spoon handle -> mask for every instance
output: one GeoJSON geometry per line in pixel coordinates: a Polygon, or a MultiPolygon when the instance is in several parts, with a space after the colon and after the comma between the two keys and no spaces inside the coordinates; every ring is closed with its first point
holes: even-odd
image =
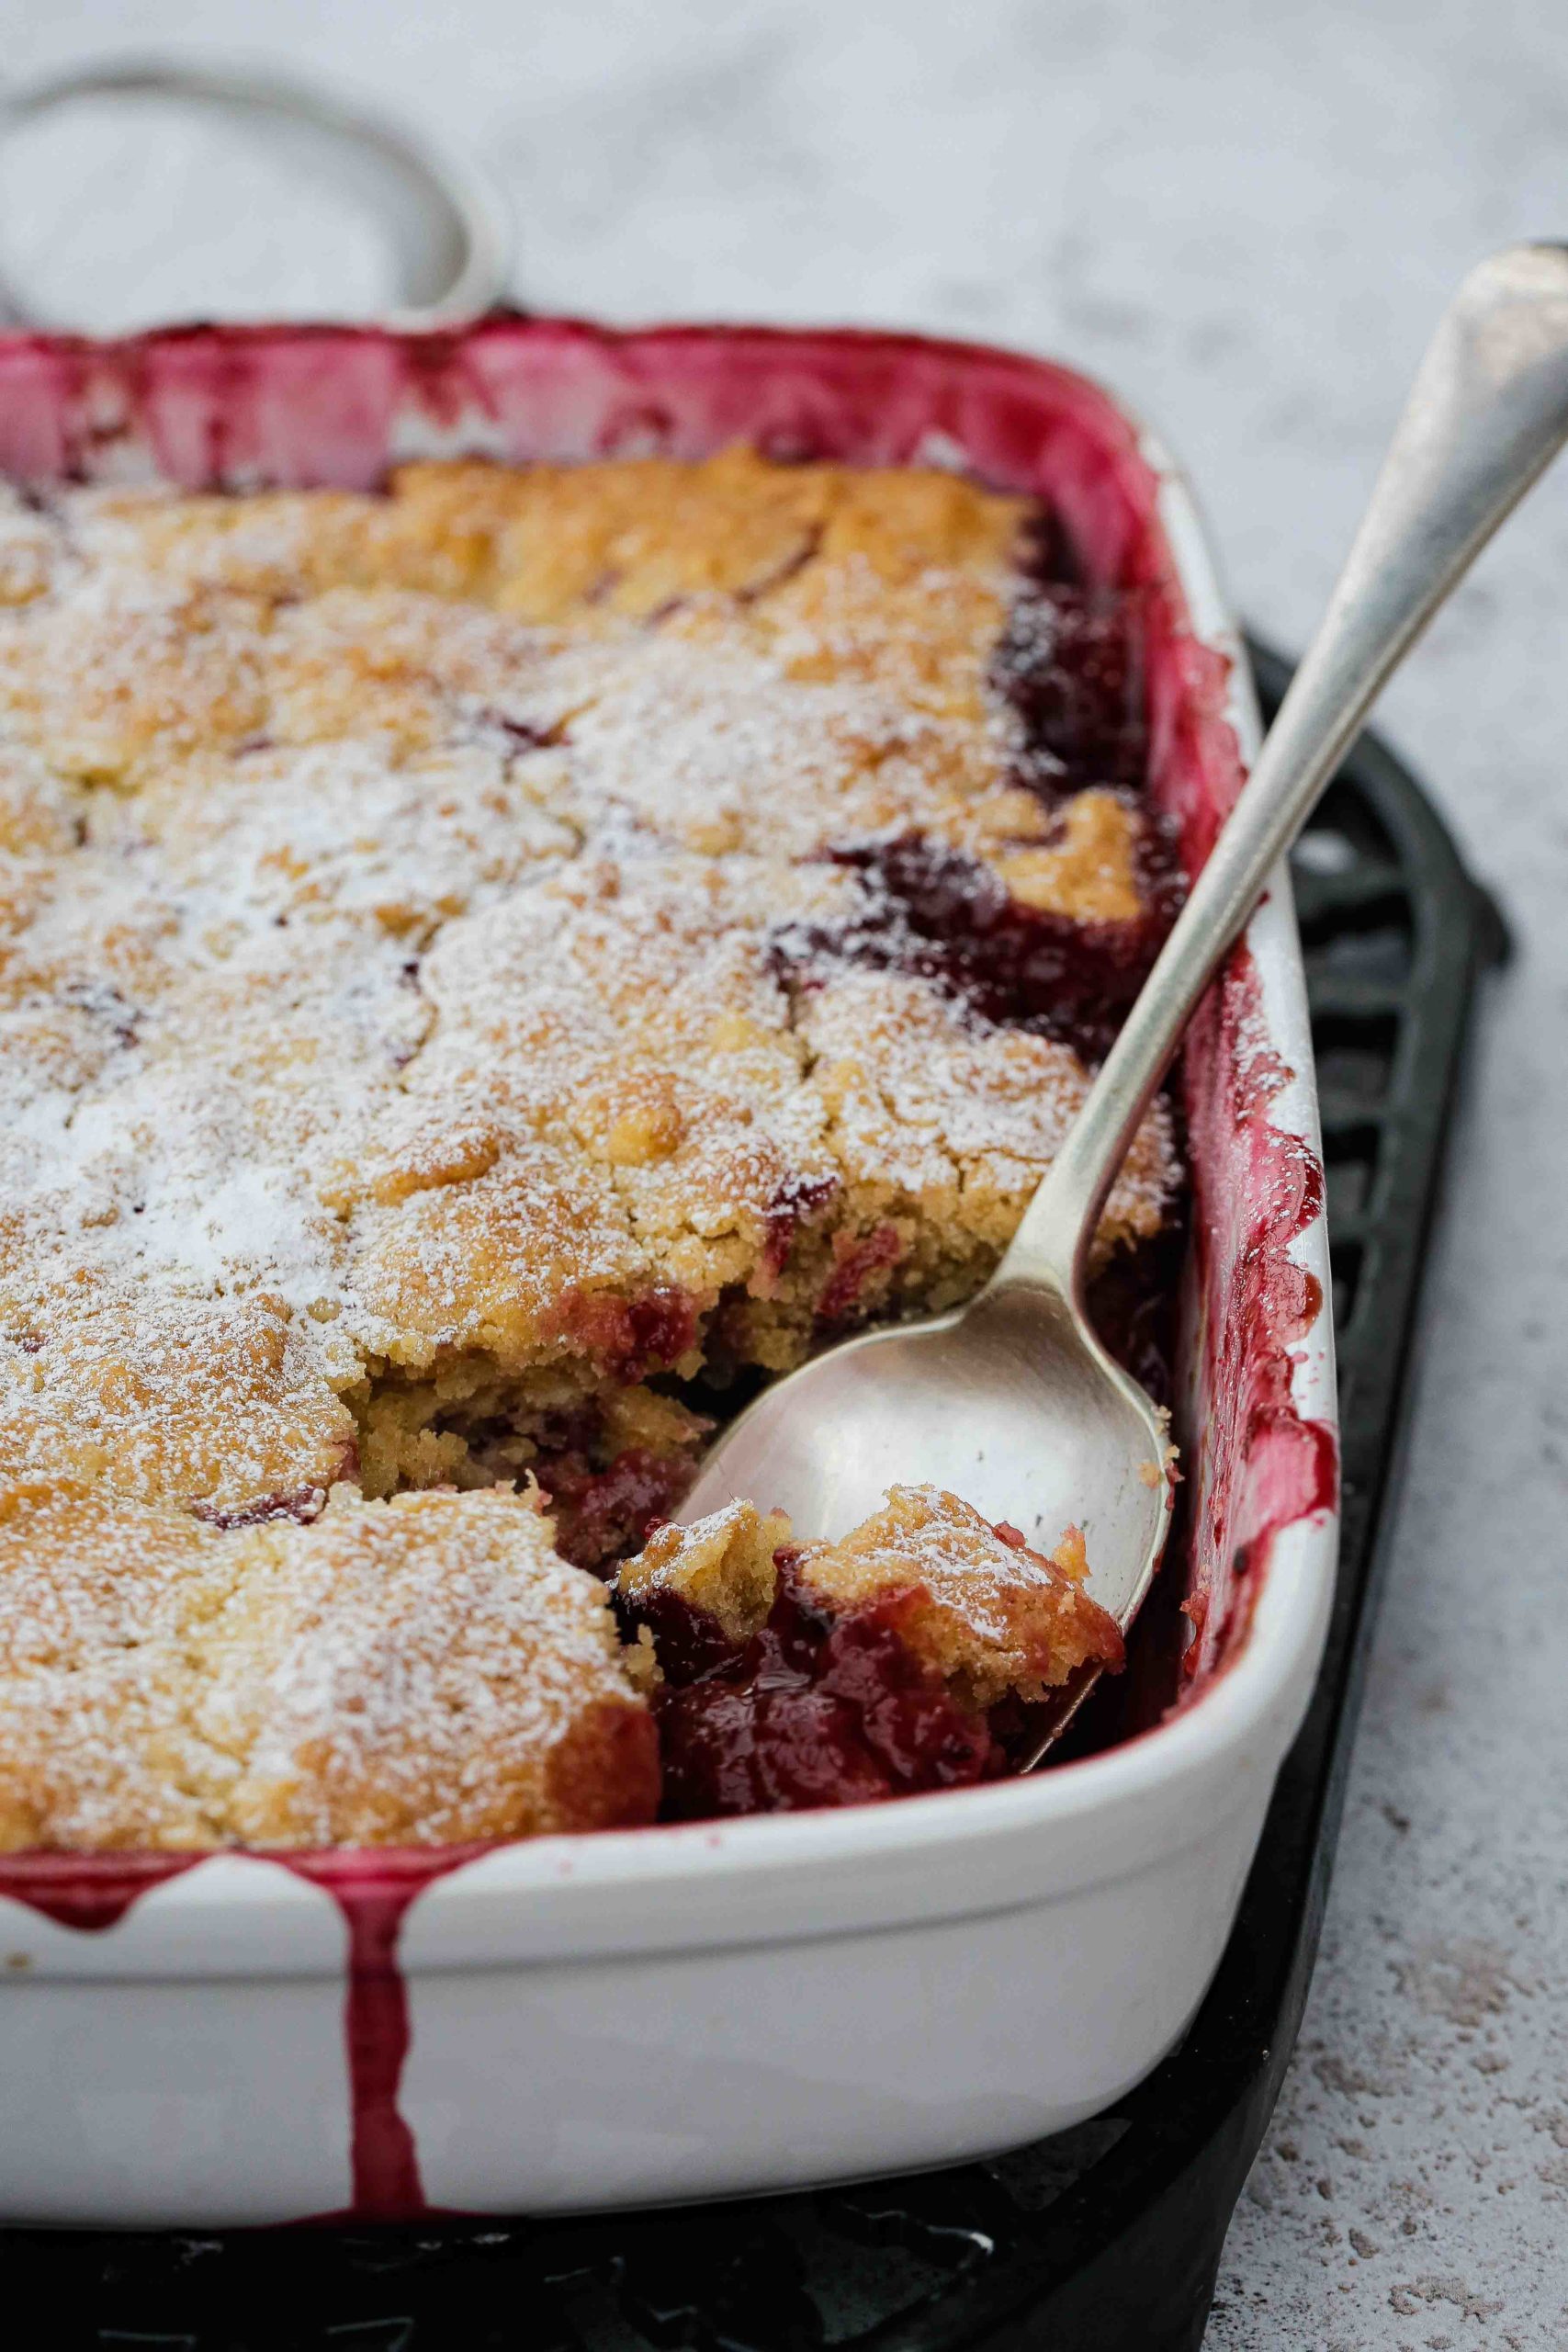
{"type": "Polygon", "coordinates": [[[1512,246],[1474,267],[1462,283],[1425,356],[1341,577],[1255,765],[1055,1162],[1047,1173],[993,1280],[992,1289],[1047,1287],[1076,1297],[1101,1205],[1200,997],[1298,833],[1382,684],[1494,532],[1568,437],[1568,244],[1512,246]]]}

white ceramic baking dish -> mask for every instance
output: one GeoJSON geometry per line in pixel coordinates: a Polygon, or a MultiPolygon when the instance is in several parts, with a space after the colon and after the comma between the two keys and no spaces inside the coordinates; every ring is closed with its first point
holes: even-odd
{"type": "MultiPolygon", "coordinates": [[[[466,1856],[213,1857],[189,1864],[11,1856],[0,1871],[0,2212],[15,2219],[122,2223],[274,2222],[325,2212],[541,2211],[739,2192],[956,2160],[1068,2126],[1118,2096],[1180,2036],[1224,1946],[1279,1764],[1303,1713],[1320,1656],[1335,1568],[1334,1378],[1311,1057],[1299,948],[1282,875],[1197,1022],[1183,1069],[1196,1196],[1180,1418],[1191,1509],[1183,1577],[1191,1634],[1182,1701],[1135,1738],[1029,1779],[872,1808],[539,1841],[466,1856]]],[[[1155,788],[1199,860],[1255,743],[1256,716],[1190,495],[1161,451],[1100,390],[1059,368],[989,350],[887,337],[676,328],[618,337],[582,325],[504,320],[434,339],[341,330],[193,331],[107,346],[29,337],[0,345],[0,467],[22,483],[163,473],[187,484],[377,481],[399,455],[464,450],[523,458],[660,448],[689,456],[743,436],[774,451],[958,464],[1056,503],[1091,574],[1141,588],[1148,605],[1155,788]]]]}

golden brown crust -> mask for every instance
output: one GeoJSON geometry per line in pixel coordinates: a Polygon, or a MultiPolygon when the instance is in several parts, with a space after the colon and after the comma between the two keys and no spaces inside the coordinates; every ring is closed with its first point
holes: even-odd
{"type": "MultiPolygon", "coordinates": [[[[1021,909],[1103,925],[1140,915],[1144,816],[1124,794],[1086,791],[1057,810],[1019,783],[1017,726],[990,684],[1026,508],[938,471],[776,466],[738,448],[701,464],[406,468],[387,496],[67,492],[50,512],[0,505],[0,1476],[103,1489],[98,1542],[118,1543],[120,1504],[208,1513],[217,1543],[273,1544],[231,1523],[282,1506],[308,1517],[334,1487],[469,1487],[544,1465],[580,1408],[597,1415],[579,1474],[623,1448],[661,1462],[691,1455],[703,1425],[638,1383],[647,1375],[788,1365],[844,1318],[964,1296],[993,1266],[1085,1090],[1086,1069],[1070,1046],[978,1018],[931,977],[811,946],[881,919],[874,883],[833,852],[916,832],[994,876],[1021,909]]],[[[311,1770],[312,1830],[272,1784],[209,1819],[172,1764],[166,1821],[149,1796],[136,1815],[154,1843],[248,1835],[389,1836],[440,1808],[311,1770]]],[[[1154,1114],[1105,1211],[1100,1253],[1158,1230],[1176,1181],[1168,1123],[1154,1114]]],[[[609,1749],[643,1736],[605,1722],[609,1749]]]]}
{"type": "Polygon", "coordinates": [[[356,1426],[353,1416],[322,1379],[309,1340],[301,1342],[286,1301],[264,1292],[241,1298],[163,1302],[162,1311],[143,1312],[152,1302],[119,1300],[99,1311],[50,1301],[22,1340],[0,1346],[6,1408],[0,1419],[0,1476],[53,1476],[102,1481],[118,1491],[150,1500],[175,1498],[220,1510],[276,1492],[325,1491],[355,1470],[356,1426]]]}
{"type": "Polygon", "coordinates": [[[549,1525],[528,1498],[507,1493],[411,1496],[379,1506],[345,1499],[310,1527],[281,1521],[223,1532],[174,1507],[132,1502],[106,1487],[39,1483],[0,1487],[0,1847],[192,1849],[234,1842],[279,1847],[468,1841],[649,1821],[658,1801],[654,1726],[622,1658],[604,1587],[555,1555],[549,1525]]]}

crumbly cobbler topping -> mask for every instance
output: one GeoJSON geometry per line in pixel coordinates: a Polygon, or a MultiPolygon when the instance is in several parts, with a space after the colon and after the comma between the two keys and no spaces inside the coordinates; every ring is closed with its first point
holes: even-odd
{"type": "MultiPolygon", "coordinates": [[[[416,1672],[411,1645],[472,1529],[553,1607],[604,1610],[586,1573],[631,1552],[675,1501],[729,1384],[797,1363],[819,1338],[867,1316],[941,1306],[986,1278],[1073,1115],[1161,917],[1158,845],[1114,710],[1116,628],[1072,591],[1032,582],[1024,503],[935,472],[773,465],[738,449],[705,463],[412,466],[382,495],[71,491],[0,514],[0,1479],[7,1507],[54,1533],[35,1555],[61,1562],[62,1609],[101,1571],[136,1620],[165,1628],[161,1595],[222,1589],[220,1673],[180,1618],[146,1642],[93,1601],[47,1694],[33,1651],[0,1693],[0,1841],[64,1845],[464,1838],[637,1815],[648,1794],[538,1793],[549,1742],[577,1736],[530,1713],[538,1677],[521,1633],[416,1672]],[[323,1667],[308,1722],[299,1634],[358,1660],[380,1696],[362,1702],[323,1667]],[[360,1769],[321,1727],[335,1713],[374,1713],[360,1769]],[[363,1598],[395,1554],[408,1604],[378,1618],[363,1598]],[[555,1521],[496,1490],[536,1476],[555,1521]]],[[[1102,1260],[1160,1231],[1178,1180],[1161,1110],[1150,1116],[1104,1214],[1102,1260]]],[[[595,1651],[581,1678],[584,1721],[604,1704],[604,1679],[644,1718],[637,1663],[595,1651]]]]}

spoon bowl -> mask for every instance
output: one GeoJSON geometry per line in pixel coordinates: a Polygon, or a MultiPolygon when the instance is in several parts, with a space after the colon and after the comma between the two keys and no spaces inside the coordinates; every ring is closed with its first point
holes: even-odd
{"type": "Polygon", "coordinates": [[[1071,1523],[1085,1530],[1095,1598],[1124,1624],[1141,1602],[1163,1550],[1172,1496],[1166,1416],[1112,1360],[1059,1291],[998,1285],[962,1311],[859,1336],[829,1351],[765,1391],[734,1423],[682,1507],[682,1518],[697,1518],[744,1494],[787,1510],[803,1532],[835,1539],[877,1509],[894,1481],[932,1484],[956,1493],[990,1520],[1010,1522],[1035,1550],[1051,1553],[1071,1523]]]}
{"type": "MultiPolygon", "coordinates": [[[[859,1336],[828,1351],[763,1393],[731,1426],[682,1506],[682,1519],[696,1519],[740,1496],[764,1497],[812,1536],[840,1537],[877,1509],[894,1482],[931,1484],[956,1494],[990,1520],[1013,1526],[1034,1550],[1049,1555],[1073,1523],[1085,1532],[1094,1599],[1125,1628],[1141,1604],[1160,1562],[1170,1521],[1175,1485],[1166,1414],[1111,1357],[1065,1293],[1055,1286],[995,1283],[965,1309],[859,1336]]],[[[1037,1762],[1091,1689],[1099,1670],[1088,1664],[1027,1713],[1009,1753],[1017,1770],[1037,1762]]]]}

